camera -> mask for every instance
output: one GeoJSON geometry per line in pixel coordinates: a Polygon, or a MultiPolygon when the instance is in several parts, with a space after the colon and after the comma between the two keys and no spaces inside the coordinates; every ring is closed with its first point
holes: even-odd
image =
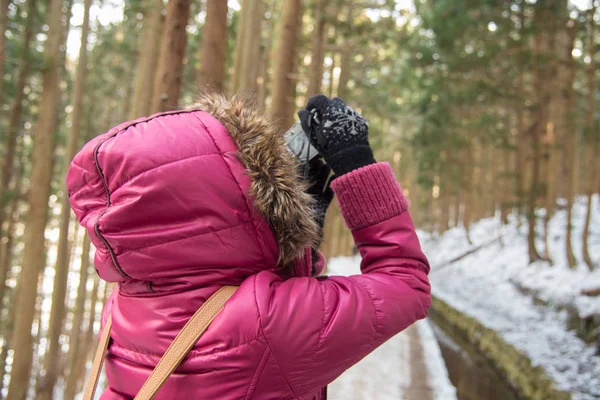
{"type": "Polygon", "coordinates": [[[287,148],[297,160],[304,164],[309,162],[320,155],[318,152],[311,144],[308,136],[302,128],[300,122],[297,122],[285,133],[284,138],[285,144],[287,148]]]}
{"type": "MultiPolygon", "coordinates": [[[[300,122],[296,122],[284,135],[285,145],[292,155],[302,164],[307,164],[311,161],[319,156],[319,152],[317,150],[311,143],[307,132],[304,131],[300,122]]],[[[309,122],[309,126],[314,124],[316,125],[320,123],[320,119],[315,109],[311,113],[311,117],[309,122]]]]}

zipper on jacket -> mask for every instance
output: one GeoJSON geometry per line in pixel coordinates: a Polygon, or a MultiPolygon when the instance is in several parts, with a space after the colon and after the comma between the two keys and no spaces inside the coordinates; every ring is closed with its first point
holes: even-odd
{"type": "MultiPolygon", "coordinates": [[[[122,277],[132,279],[121,267],[118,262],[114,251],[107,240],[100,231],[99,224],[100,219],[106,212],[111,205],[110,192],[98,159],[98,153],[101,146],[109,140],[113,138],[118,134],[137,124],[147,122],[153,119],[161,116],[185,113],[197,112],[197,110],[182,110],[178,111],[173,111],[157,114],[142,120],[133,121],[117,131],[98,144],[94,150],[93,156],[97,171],[100,176],[102,183],[106,193],[107,200],[105,208],[95,221],[94,230],[96,234],[106,247],[109,252],[112,261],[115,267],[122,277]]],[[[154,292],[151,286],[151,281],[147,284],[149,289],[153,294],[154,292]]]]}

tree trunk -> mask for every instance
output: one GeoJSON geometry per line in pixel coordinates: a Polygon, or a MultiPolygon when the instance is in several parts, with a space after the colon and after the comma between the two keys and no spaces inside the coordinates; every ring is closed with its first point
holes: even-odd
{"type": "Polygon", "coordinates": [[[311,59],[311,63],[309,73],[309,84],[307,92],[307,97],[310,97],[320,93],[322,84],[323,74],[324,48],[325,16],[325,0],[316,0],[314,18],[314,29],[312,33],[312,41],[311,46],[312,50],[311,59]]]}
{"type": "Polygon", "coordinates": [[[139,39],[140,56],[138,60],[135,84],[133,104],[129,114],[129,119],[133,119],[149,115],[151,112],[152,98],[154,90],[155,78],[158,61],[163,18],[162,16],[163,4],[163,0],[151,0],[150,5],[144,16],[142,32],[139,39]]]}
{"type": "Polygon", "coordinates": [[[276,54],[272,107],[272,113],[281,129],[287,129],[293,122],[295,103],[294,95],[295,91],[296,80],[293,75],[295,69],[296,51],[301,22],[300,18],[302,5],[302,0],[288,0],[283,3],[283,6],[278,36],[278,47],[276,54]]]}
{"type": "Polygon", "coordinates": [[[5,49],[6,38],[5,31],[7,30],[8,22],[8,11],[10,0],[0,0],[0,106],[4,105],[3,104],[3,83],[4,71],[5,49]]]}
{"type": "MultiPolygon", "coordinates": [[[[349,92],[348,87],[348,83],[350,79],[352,66],[352,57],[353,53],[352,48],[352,44],[350,40],[350,35],[347,35],[344,41],[340,64],[340,71],[339,80],[337,88],[337,96],[344,100],[348,99],[349,92]]],[[[353,19],[353,5],[351,0],[347,5],[346,25],[348,30],[351,30],[353,19]]]]}
{"type": "MultiPolygon", "coordinates": [[[[94,331],[94,325],[96,321],[96,307],[98,303],[102,303],[105,299],[101,299],[99,295],[100,285],[100,279],[98,276],[94,276],[93,281],[93,287],[91,293],[89,312],[85,334],[80,341],[78,353],[80,355],[77,361],[76,367],[73,369],[76,381],[76,388],[75,392],[79,392],[86,376],[86,364],[90,357],[93,356],[95,350],[94,331]]],[[[65,400],[71,400],[73,399],[65,396],[65,400]]],[[[109,286],[107,282],[105,288],[109,286]]]]}
{"type": "Polygon", "coordinates": [[[572,233],[572,215],[574,175],[574,152],[576,132],[573,125],[572,116],[574,109],[574,90],[573,86],[575,74],[575,64],[572,55],[576,31],[574,20],[569,20],[566,33],[562,36],[565,38],[564,49],[564,59],[566,70],[566,76],[565,85],[563,88],[564,104],[563,123],[563,133],[562,131],[564,152],[563,165],[563,180],[565,183],[565,195],[567,202],[566,208],[567,212],[566,242],[565,240],[567,262],[570,268],[574,268],[577,262],[572,249],[571,237],[572,233]]]}
{"type": "Polygon", "coordinates": [[[229,90],[230,95],[233,95],[239,91],[240,83],[244,46],[244,42],[249,18],[248,15],[250,13],[249,8],[252,4],[252,0],[240,0],[241,9],[238,14],[237,30],[236,35],[235,48],[232,78],[230,79],[229,90]]]}
{"type": "MultiPolygon", "coordinates": [[[[118,112],[114,113],[117,117],[118,123],[125,121],[131,115],[134,104],[131,100],[135,98],[135,79],[128,79],[120,82],[115,79],[114,84],[115,88],[118,84],[118,89],[114,90],[115,96],[114,101],[118,103],[118,112]]],[[[140,57],[137,51],[130,55],[118,52],[112,57],[114,64],[124,71],[133,71],[136,67],[140,57]]],[[[139,34],[129,27],[128,18],[124,18],[121,22],[115,33],[115,37],[118,41],[121,36],[131,36],[131,42],[134,43],[139,40],[139,34]]]]}
{"type": "Polygon", "coordinates": [[[6,280],[9,272],[12,266],[14,249],[13,242],[16,226],[19,220],[20,212],[19,208],[21,204],[20,198],[23,180],[22,176],[24,165],[24,157],[20,156],[15,173],[15,183],[14,190],[15,196],[12,200],[9,216],[9,223],[1,250],[0,259],[0,270],[2,274],[0,278],[0,317],[4,316],[4,310],[7,310],[6,315],[9,317],[5,320],[0,318],[0,332],[4,340],[1,351],[0,358],[0,389],[3,388],[4,376],[6,372],[6,362],[8,351],[11,347],[10,341],[15,319],[11,317],[12,308],[14,303],[14,290],[7,293],[6,280]]]}
{"type": "Polygon", "coordinates": [[[485,153],[486,161],[485,167],[486,171],[484,196],[485,200],[483,214],[484,218],[495,217],[497,208],[497,199],[499,198],[495,189],[500,186],[495,184],[498,182],[498,168],[499,164],[497,161],[497,149],[492,145],[487,144],[485,153]]]}
{"type": "MultiPolygon", "coordinates": [[[[585,165],[586,168],[594,164],[594,159],[598,157],[598,141],[597,132],[594,132],[595,125],[594,123],[595,101],[596,92],[595,79],[595,64],[594,60],[595,54],[595,24],[594,17],[596,9],[594,0],[590,0],[590,7],[588,19],[589,26],[588,43],[588,50],[590,61],[587,71],[588,95],[587,104],[588,102],[587,119],[586,123],[588,132],[588,141],[591,145],[587,146],[588,161],[585,165]]],[[[588,178],[586,183],[587,201],[587,205],[585,221],[582,237],[583,246],[582,251],[582,258],[590,270],[594,270],[594,263],[590,256],[588,246],[590,222],[591,220],[593,193],[596,188],[595,182],[598,171],[594,171],[591,167],[588,171],[588,178]]]]}
{"type": "Polygon", "coordinates": [[[228,10],[227,1],[219,0],[207,0],[206,22],[203,29],[201,53],[200,59],[201,63],[198,79],[201,86],[206,86],[219,92],[223,91],[224,85],[227,45],[227,16],[228,10]]]}
{"type": "Polygon", "coordinates": [[[550,253],[549,236],[549,222],[554,213],[556,201],[556,184],[557,166],[559,162],[557,155],[557,149],[555,141],[555,118],[557,114],[557,96],[561,90],[547,83],[557,75],[559,61],[556,57],[556,54],[560,54],[561,49],[557,46],[556,35],[557,24],[556,23],[557,19],[555,15],[546,35],[547,39],[546,49],[549,58],[551,55],[552,59],[546,61],[544,80],[544,96],[542,100],[547,111],[540,130],[543,153],[544,175],[545,186],[544,189],[544,206],[545,210],[544,223],[544,257],[548,262],[552,264],[553,260],[550,253]]]}
{"type": "Polygon", "coordinates": [[[544,223],[544,257],[548,262],[553,263],[553,260],[550,253],[549,236],[549,223],[554,213],[556,194],[556,176],[558,172],[556,167],[559,161],[556,155],[556,150],[554,140],[554,134],[549,132],[548,135],[547,152],[545,166],[546,164],[546,181],[544,206],[545,210],[544,223]]]}
{"type": "Polygon", "coordinates": [[[483,185],[484,181],[483,177],[482,144],[478,139],[474,139],[471,151],[471,160],[473,168],[473,178],[471,190],[470,211],[470,222],[477,221],[482,217],[482,207],[484,203],[483,194],[483,185]]]}
{"type": "Polygon", "coordinates": [[[453,222],[453,227],[455,228],[459,226],[460,220],[461,199],[461,198],[460,194],[462,190],[460,188],[459,190],[454,196],[454,201],[453,222]]]}
{"type": "Polygon", "coordinates": [[[51,0],[48,21],[48,37],[45,45],[42,75],[43,89],[40,101],[40,111],[34,134],[30,183],[28,198],[29,210],[26,218],[22,267],[19,279],[16,302],[19,306],[19,311],[15,316],[15,327],[12,338],[13,350],[13,363],[7,400],[21,400],[25,398],[28,387],[31,369],[33,341],[30,333],[35,311],[35,304],[38,276],[45,263],[45,241],[44,234],[47,219],[53,158],[55,129],[57,124],[57,102],[59,90],[59,73],[61,57],[60,49],[63,27],[61,22],[63,2],[59,0],[51,0]]]}
{"type": "Polygon", "coordinates": [[[334,89],[334,73],[336,66],[336,60],[335,53],[331,53],[331,64],[328,72],[329,76],[328,95],[328,97],[332,98],[333,97],[334,89]]]}
{"type": "Polygon", "coordinates": [[[242,38],[241,59],[238,74],[238,91],[250,91],[255,92],[258,88],[258,79],[260,70],[261,48],[262,37],[261,36],[261,31],[263,15],[263,0],[246,0],[244,4],[247,8],[244,11],[243,15],[247,20],[243,26],[246,30],[242,38]]]}
{"type": "Polygon", "coordinates": [[[524,136],[524,116],[523,105],[519,104],[517,112],[517,130],[515,162],[515,207],[517,211],[517,223],[520,228],[521,224],[525,193],[525,176],[524,176],[526,169],[526,139],[524,136]]]}
{"type": "Polygon", "coordinates": [[[330,241],[329,240],[331,236],[333,217],[332,209],[330,207],[325,217],[322,239],[320,243],[320,247],[319,250],[321,251],[325,258],[328,258],[330,254],[329,249],[329,245],[330,241]]]}
{"type": "MultiPolygon", "coordinates": [[[[4,283],[9,269],[4,268],[10,268],[10,258],[7,254],[12,253],[12,228],[9,226],[5,231],[3,227],[6,216],[7,205],[12,199],[14,208],[17,202],[15,198],[18,194],[16,190],[10,195],[9,193],[10,183],[13,172],[14,158],[16,151],[17,138],[21,121],[23,106],[23,101],[25,97],[24,89],[30,73],[31,67],[29,46],[33,35],[36,5],[36,0],[29,0],[27,12],[31,16],[25,30],[22,43],[23,61],[19,67],[18,75],[15,90],[15,96],[10,115],[5,148],[5,156],[2,166],[2,171],[0,177],[0,236],[5,237],[10,237],[10,243],[5,243],[2,249],[2,253],[0,265],[0,314],[3,307],[2,299],[4,298],[4,283]]],[[[20,187],[21,182],[15,182],[20,187]]],[[[12,225],[12,221],[9,221],[9,225],[12,225]]]]}
{"type": "MultiPolygon", "coordinates": [[[[5,305],[6,280],[12,267],[13,255],[13,241],[17,223],[19,220],[22,191],[23,176],[25,160],[24,159],[23,140],[21,140],[20,145],[15,148],[15,152],[18,156],[16,166],[14,173],[14,185],[12,189],[13,195],[11,199],[10,208],[8,215],[8,225],[2,239],[4,239],[0,245],[0,317],[4,312],[4,307],[9,308],[9,305],[5,305]]],[[[2,331],[2,337],[8,338],[7,331],[2,331]]],[[[3,321],[0,318],[0,325],[3,325],[3,321]]]]}
{"type": "MultiPolygon", "coordinates": [[[[60,221],[60,227],[55,268],[54,286],[52,294],[52,305],[49,323],[48,338],[48,351],[45,355],[44,364],[45,376],[38,382],[37,399],[51,400],[59,371],[60,347],[59,341],[65,314],[65,303],[67,284],[67,278],[69,266],[69,232],[71,211],[67,194],[63,192],[60,221]]],[[[81,127],[81,120],[87,68],[87,41],[89,30],[89,12],[92,0],[84,0],[84,16],[82,28],[80,52],[74,82],[72,99],[73,109],[71,119],[71,127],[67,150],[62,168],[61,176],[65,175],[71,160],[74,156],[79,146],[79,135],[81,127]]]]}
{"type": "MultiPolygon", "coordinates": [[[[339,256],[341,251],[340,248],[340,238],[344,223],[338,208],[337,213],[336,211],[335,216],[333,227],[332,234],[330,238],[331,246],[329,257],[334,257],[339,256]]],[[[336,207],[338,207],[336,203],[336,207]]]]}
{"type": "Polygon", "coordinates": [[[441,193],[439,200],[440,207],[441,209],[440,214],[440,218],[438,226],[439,226],[439,233],[442,234],[449,230],[450,214],[450,201],[451,197],[447,191],[447,189],[444,189],[444,192],[441,193]]]}
{"type": "MultiPolygon", "coordinates": [[[[352,71],[352,57],[353,53],[352,48],[352,43],[350,39],[350,35],[348,34],[344,42],[340,63],[340,75],[338,83],[337,92],[338,98],[347,99],[350,93],[348,89],[348,84],[352,71]]],[[[352,30],[353,14],[353,6],[351,0],[346,7],[346,28],[349,32],[352,30]]]]}
{"type": "Polygon", "coordinates": [[[503,225],[507,225],[509,221],[508,222],[508,217],[511,211],[511,205],[510,207],[511,199],[509,195],[511,183],[510,179],[511,161],[510,152],[506,149],[502,149],[503,166],[502,171],[503,177],[502,181],[500,199],[501,199],[500,212],[500,220],[503,225]]]}
{"type": "Polygon", "coordinates": [[[535,245],[536,233],[536,223],[537,221],[535,213],[537,200],[539,193],[538,186],[539,188],[539,159],[540,155],[539,144],[536,137],[532,137],[532,172],[530,185],[527,198],[527,209],[528,231],[528,244],[529,264],[542,259],[538,252],[535,245]]]}
{"type": "MultiPolygon", "coordinates": [[[[0,254],[0,318],[3,314],[5,308],[10,310],[10,304],[5,304],[6,284],[6,280],[8,277],[8,273],[12,267],[13,255],[13,243],[16,225],[19,217],[19,209],[20,201],[16,198],[14,198],[11,203],[9,215],[9,222],[1,245],[0,254]]],[[[14,176],[19,179],[16,183],[15,188],[15,193],[18,195],[21,189],[21,174],[19,170],[14,176]]],[[[7,338],[6,331],[2,331],[2,337],[7,338]]],[[[0,320],[0,326],[4,325],[3,321],[0,320]]],[[[10,311],[8,313],[10,316],[10,311]]]]}
{"type": "MultiPolygon", "coordinates": [[[[260,65],[260,71],[258,81],[257,97],[259,101],[262,106],[266,106],[267,102],[268,92],[270,82],[269,75],[269,71],[270,53],[269,48],[267,42],[261,56],[260,65]]],[[[272,31],[272,27],[270,25],[267,30],[272,31]]],[[[271,32],[269,32],[268,37],[271,37],[271,32]]]]}
{"type": "Polygon", "coordinates": [[[169,0],[167,6],[167,10],[161,45],[160,54],[154,89],[152,112],[158,112],[171,110],[177,107],[180,95],[183,78],[183,60],[186,52],[187,36],[186,29],[190,14],[191,0],[169,0]]]}
{"type": "Polygon", "coordinates": [[[417,162],[413,158],[412,162],[405,163],[410,169],[411,183],[409,199],[414,209],[415,224],[420,227],[423,220],[423,207],[419,206],[423,203],[423,193],[422,188],[419,182],[419,166],[417,162]]]}
{"type": "Polygon", "coordinates": [[[512,106],[508,103],[505,109],[507,125],[507,135],[503,150],[503,172],[504,176],[502,198],[501,222],[505,225],[509,223],[509,216],[513,213],[516,202],[514,195],[514,180],[516,177],[516,171],[512,170],[515,164],[516,152],[512,146],[516,131],[516,125],[512,113],[512,106]]]}
{"type": "Polygon", "coordinates": [[[471,245],[473,244],[470,235],[470,226],[472,218],[472,212],[475,194],[475,170],[472,144],[466,148],[466,162],[467,180],[464,199],[464,203],[462,216],[463,220],[463,225],[467,241],[471,245]]]}
{"type": "Polygon", "coordinates": [[[79,359],[84,355],[81,354],[82,332],[82,325],[85,308],[85,302],[87,293],[86,288],[88,278],[90,259],[89,261],[90,251],[90,239],[87,233],[84,236],[80,268],[80,277],[74,313],[72,329],[70,333],[69,350],[67,361],[68,372],[66,375],[66,385],[64,398],[68,400],[73,399],[76,393],[77,385],[77,372],[80,365],[79,359]]]}
{"type": "MultiPolygon", "coordinates": [[[[517,211],[517,227],[521,228],[522,215],[523,207],[525,203],[525,188],[526,154],[526,139],[524,130],[525,122],[524,104],[525,100],[525,71],[526,59],[524,55],[526,51],[522,51],[519,57],[519,71],[516,85],[520,99],[516,104],[516,112],[517,129],[516,138],[515,171],[515,207],[517,211]]],[[[520,10],[518,17],[520,27],[519,34],[523,48],[527,46],[525,29],[525,5],[520,10]]]]}
{"type": "MultiPolygon", "coordinates": [[[[35,20],[36,0],[31,0],[28,5],[27,11],[30,17],[23,36],[21,50],[23,53],[23,58],[19,68],[15,90],[15,96],[11,110],[5,145],[4,149],[5,153],[5,157],[2,163],[2,171],[0,174],[0,237],[4,232],[3,227],[6,217],[6,207],[10,199],[9,188],[13,169],[15,149],[21,118],[23,107],[23,101],[25,96],[24,89],[30,74],[31,69],[30,52],[29,48],[33,34],[35,20]]],[[[0,67],[0,77],[2,77],[1,65],[0,67]]],[[[0,40],[4,41],[4,34],[0,40]]],[[[5,31],[0,28],[0,33],[5,31]]],[[[0,58],[0,66],[3,61],[0,58]]],[[[0,46],[4,46],[1,42],[0,46]]]]}
{"type": "Polygon", "coordinates": [[[532,263],[541,259],[536,247],[536,225],[537,221],[535,213],[542,186],[540,182],[540,173],[542,150],[541,139],[548,123],[548,108],[551,98],[551,85],[548,85],[548,80],[551,75],[550,64],[546,59],[551,48],[549,38],[551,34],[551,21],[553,17],[552,8],[552,4],[537,3],[534,9],[534,20],[536,31],[534,42],[534,91],[536,98],[536,105],[532,123],[528,129],[527,134],[531,141],[532,151],[532,172],[527,201],[528,233],[528,242],[529,262],[532,263]]]}

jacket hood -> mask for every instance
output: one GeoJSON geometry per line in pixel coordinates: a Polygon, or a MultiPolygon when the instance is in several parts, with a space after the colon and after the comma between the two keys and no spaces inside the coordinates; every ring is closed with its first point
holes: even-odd
{"type": "Polygon", "coordinates": [[[211,284],[239,284],[248,276],[261,270],[289,269],[306,256],[306,248],[314,247],[318,240],[318,230],[310,212],[310,198],[298,180],[295,163],[285,147],[282,133],[277,130],[267,114],[248,97],[238,96],[228,99],[221,95],[203,95],[196,103],[185,110],[162,113],[122,124],[88,142],[72,161],[67,178],[67,186],[71,205],[80,223],[87,229],[96,248],[95,266],[102,279],[125,284],[127,293],[142,293],[168,291],[211,284]]]}
{"type": "Polygon", "coordinates": [[[275,234],[279,248],[279,263],[284,266],[289,265],[300,256],[306,247],[316,247],[319,240],[318,228],[311,214],[311,197],[305,193],[305,185],[298,180],[297,166],[284,144],[283,132],[277,129],[277,125],[257,103],[253,97],[248,95],[236,95],[230,100],[219,94],[205,94],[197,99],[196,103],[187,109],[206,111],[223,124],[237,145],[240,159],[246,168],[251,181],[249,195],[253,202],[254,208],[267,218],[275,234]]]}

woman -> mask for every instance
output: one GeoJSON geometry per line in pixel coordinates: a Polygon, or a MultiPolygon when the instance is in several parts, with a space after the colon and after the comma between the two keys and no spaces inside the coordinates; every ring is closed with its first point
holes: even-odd
{"type": "MultiPolygon", "coordinates": [[[[240,286],[177,370],[159,391],[155,399],[324,399],[326,385],[381,344],[427,314],[430,301],[427,260],[422,253],[407,208],[407,203],[389,165],[375,162],[368,140],[368,125],[362,117],[338,99],[316,96],[299,115],[304,129],[336,177],[332,184],[344,217],[362,257],[362,275],[347,277],[314,277],[323,269],[323,258],[315,250],[320,240],[320,224],[332,196],[327,183],[328,167],[313,164],[310,188],[302,184],[281,136],[263,112],[246,98],[210,95],[185,111],[168,112],[122,124],[89,142],[73,160],[67,180],[71,204],[81,224],[86,227],[96,248],[95,266],[102,279],[120,284],[107,303],[102,318],[112,315],[112,339],[106,359],[108,386],[101,399],[132,399],[176,335],[204,301],[223,285],[240,286]],[[314,112],[319,116],[319,123],[310,122],[314,112]]],[[[391,380],[402,371],[389,371],[391,380]]]]}

